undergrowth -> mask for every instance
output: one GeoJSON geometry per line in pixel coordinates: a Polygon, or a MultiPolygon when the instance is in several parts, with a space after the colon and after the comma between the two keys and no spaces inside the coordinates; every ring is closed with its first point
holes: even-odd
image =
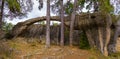
{"type": "Polygon", "coordinates": [[[90,49],[90,46],[86,35],[84,31],[83,31],[80,36],[80,41],[79,48],[82,49],[90,49]]]}

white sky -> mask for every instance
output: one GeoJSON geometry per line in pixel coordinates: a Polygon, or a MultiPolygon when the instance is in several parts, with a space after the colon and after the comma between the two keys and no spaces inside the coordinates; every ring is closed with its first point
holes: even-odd
{"type": "Polygon", "coordinates": [[[36,0],[32,0],[34,1],[33,10],[32,11],[28,13],[27,18],[20,19],[16,19],[16,18],[12,20],[6,20],[9,24],[9,22],[15,24],[22,21],[29,20],[27,19],[38,17],[47,15],[46,14],[46,6],[45,1],[43,7],[40,11],[38,8],[38,4],[39,5],[37,1],[36,0]]]}
{"type": "MultiPolygon", "coordinates": [[[[44,4],[42,9],[40,11],[38,8],[39,3],[35,0],[32,1],[34,1],[33,10],[30,12],[29,12],[27,16],[29,17],[21,19],[16,19],[16,18],[12,20],[5,20],[9,23],[16,24],[19,22],[27,20],[33,18],[44,16],[46,15],[46,0],[44,0],[44,4]]],[[[51,16],[54,16],[56,14],[51,13],[51,16]]],[[[65,4],[65,2],[68,0],[63,0],[65,4]]],[[[86,11],[85,7],[83,10],[84,11],[86,11]]]]}

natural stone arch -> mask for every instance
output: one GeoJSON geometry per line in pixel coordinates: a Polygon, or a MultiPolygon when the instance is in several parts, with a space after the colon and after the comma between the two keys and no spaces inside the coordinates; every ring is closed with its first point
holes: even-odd
{"type": "MultiPolygon", "coordinates": [[[[96,46],[97,48],[100,49],[100,50],[103,54],[107,56],[108,54],[107,50],[107,46],[109,42],[110,38],[110,33],[111,19],[110,15],[109,15],[102,13],[83,13],[85,14],[77,15],[76,14],[75,24],[74,22],[75,26],[74,24],[74,29],[81,30],[85,30],[88,38],[89,43],[91,46],[92,47],[96,46]],[[93,42],[95,41],[98,43],[93,42]],[[96,37],[93,36],[96,35],[96,37]],[[101,46],[99,47],[97,47],[97,46],[101,46]],[[94,32],[96,33],[93,33],[94,32]]],[[[18,36],[32,24],[36,22],[46,20],[46,17],[37,17],[39,18],[30,19],[26,21],[18,23],[18,24],[14,26],[10,34],[14,37],[18,36]]],[[[69,27],[70,23],[70,19],[69,19],[70,17],[68,16],[64,18],[65,20],[65,25],[69,27]]],[[[55,20],[60,21],[60,20],[59,16],[54,16],[50,18],[52,19],[50,20],[55,20]]]]}

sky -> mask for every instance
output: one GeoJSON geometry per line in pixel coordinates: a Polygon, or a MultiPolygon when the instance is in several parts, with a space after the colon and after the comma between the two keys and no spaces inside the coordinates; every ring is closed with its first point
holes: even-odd
{"type": "MultiPolygon", "coordinates": [[[[44,0],[44,4],[42,9],[40,11],[38,8],[39,3],[35,0],[31,0],[34,2],[33,9],[32,11],[27,14],[27,19],[26,17],[21,19],[19,19],[17,18],[18,19],[14,18],[16,19],[10,20],[5,20],[9,23],[16,24],[19,22],[22,22],[29,19],[39,17],[46,16],[46,0],[44,0]]],[[[87,11],[84,7],[83,10],[84,12],[87,11]]],[[[55,16],[55,14],[51,13],[51,16],[55,16]]],[[[64,4],[67,0],[63,0],[64,4]]]]}
{"type": "Polygon", "coordinates": [[[16,20],[16,18],[12,20],[5,20],[9,23],[17,24],[19,22],[27,20],[31,18],[34,18],[44,16],[46,15],[46,4],[44,0],[44,4],[43,7],[40,11],[38,8],[38,4],[39,5],[37,1],[35,0],[31,0],[34,1],[33,10],[30,12],[28,12],[27,17],[20,19],[17,18],[16,20]]]}

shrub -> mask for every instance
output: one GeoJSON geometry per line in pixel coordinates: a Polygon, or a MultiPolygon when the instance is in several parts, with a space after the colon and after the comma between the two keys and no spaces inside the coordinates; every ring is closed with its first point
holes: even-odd
{"type": "Polygon", "coordinates": [[[80,43],[79,48],[82,49],[90,49],[90,46],[86,35],[84,31],[83,30],[80,36],[80,43]]]}
{"type": "Polygon", "coordinates": [[[3,22],[2,29],[3,30],[8,33],[13,27],[13,24],[11,23],[3,22]]]}

